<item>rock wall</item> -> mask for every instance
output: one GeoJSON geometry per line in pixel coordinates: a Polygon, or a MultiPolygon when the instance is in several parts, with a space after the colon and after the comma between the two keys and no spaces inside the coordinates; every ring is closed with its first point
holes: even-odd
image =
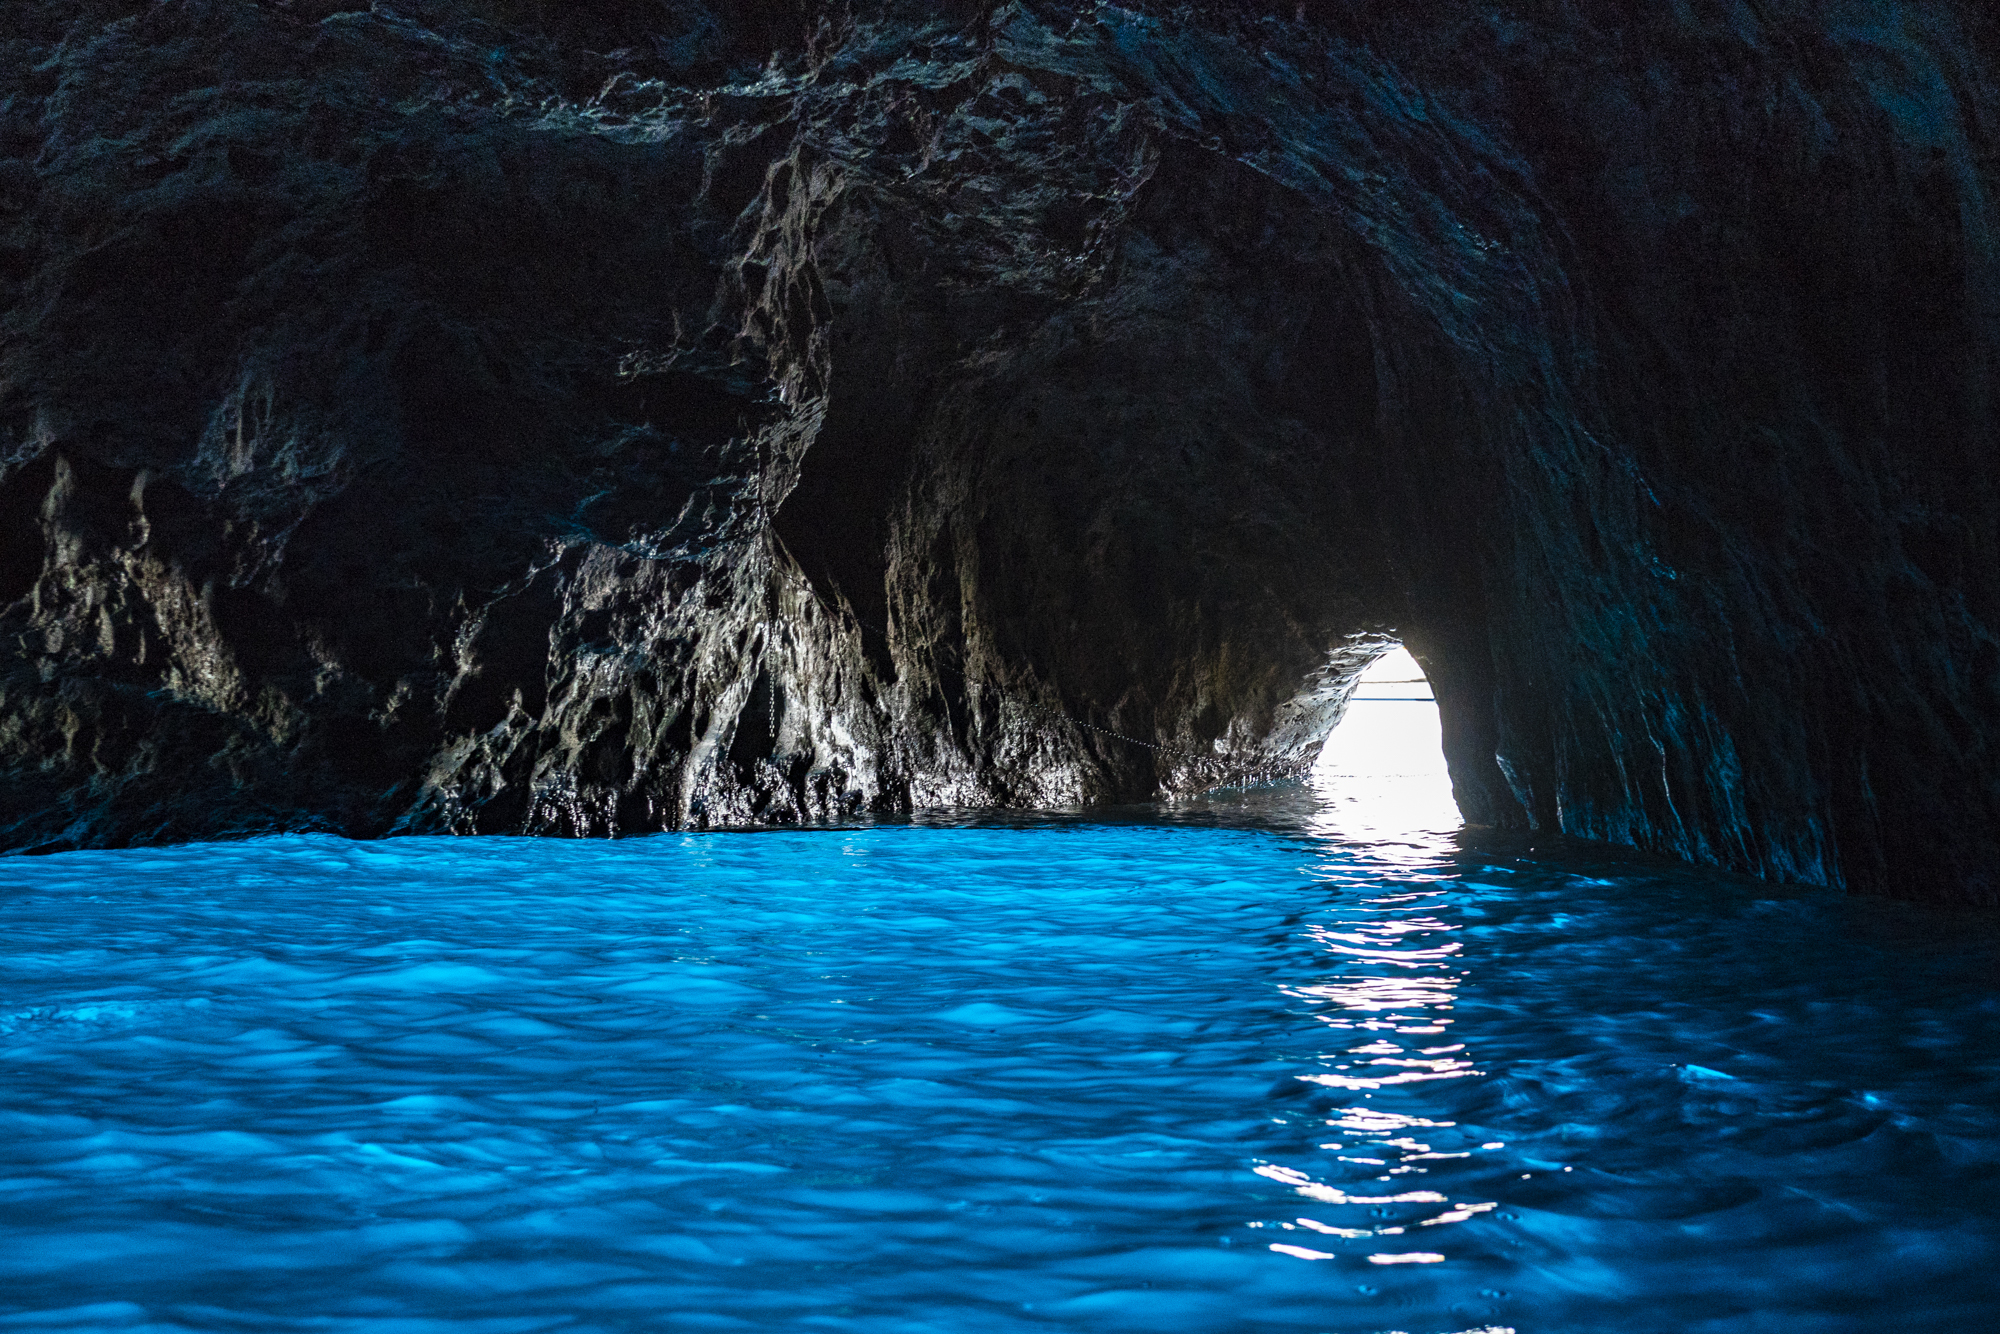
{"type": "Polygon", "coordinates": [[[841,819],[868,810],[1129,800],[1299,772],[1382,642],[1409,643],[1437,685],[1457,796],[1473,822],[1612,840],[1773,877],[1940,899],[2000,902],[2000,508],[1994,460],[1996,19],[1970,1],[1782,0],[1253,5],[532,3],[22,0],[0,59],[0,847],[32,851],[292,829],[586,834],[841,819]]]}

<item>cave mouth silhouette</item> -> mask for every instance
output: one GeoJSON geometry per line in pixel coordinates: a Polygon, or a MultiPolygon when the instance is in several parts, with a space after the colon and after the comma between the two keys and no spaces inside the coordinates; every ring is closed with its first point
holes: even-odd
{"type": "Polygon", "coordinates": [[[1308,779],[1322,802],[1322,821],[1331,832],[1374,840],[1446,834],[1465,824],[1454,796],[1443,749],[1441,719],[1429,678],[1415,657],[1400,644],[1391,644],[1354,679],[1342,718],[1327,738],[1308,779]]]}

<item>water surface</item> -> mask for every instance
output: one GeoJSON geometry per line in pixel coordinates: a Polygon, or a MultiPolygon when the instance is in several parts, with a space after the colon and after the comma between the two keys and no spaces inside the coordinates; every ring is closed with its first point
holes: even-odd
{"type": "Polygon", "coordinates": [[[632,1330],[988,1331],[1823,1332],[2000,1328],[2000,1000],[1994,920],[1758,885],[1634,861],[1506,854],[1437,835],[1390,833],[1308,794],[1143,820],[658,837],[608,843],[303,837],[0,861],[0,1330],[534,1331],[632,1330]]]}

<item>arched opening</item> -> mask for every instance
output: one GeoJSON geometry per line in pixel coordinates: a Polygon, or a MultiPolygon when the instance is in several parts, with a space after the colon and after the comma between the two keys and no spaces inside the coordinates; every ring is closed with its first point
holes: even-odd
{"type": "Polygon", "coordinates": [[[1331,732],[1311,773],[1311,783],[1327,806],[1325,817],[1337,832],[1368,838],[1447,832],[1461,827],[1463,820],[1454,798],[1442,746],[1441,722],[1434,692],[1422,668],[1408,650],[1398,644],[1374,659],[1353,682],[1340,723],[1331,732]]]}

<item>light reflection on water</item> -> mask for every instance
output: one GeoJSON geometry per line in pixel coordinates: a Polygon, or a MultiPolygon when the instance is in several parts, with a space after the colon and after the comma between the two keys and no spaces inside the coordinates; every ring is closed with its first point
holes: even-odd
{"type": "MultiPolygon", "coordinates": [[[[1344,1046],[1319,1059],[1331,1067],[1296,1078],[1325,1089],[1372,1098],[1377,1090],[1481,1076],[1463,1042],[1450,1041],[1463,941],[1457,940],[1448,890],[1435,884],[1438,870],[1449,860],[1461,822],[1443,760],[1438,713],[1419,665],[1399,647],[1373,662],[1361,676],[1344,721],[1329,740],[1310,780],[1314,799],[1303,825],[1312,836],[1334,842],[1381,878],[1372,891],[1354,895],[1303,934],[1326,952],[1339,975],[1326,983],[1281,985],[1282,992],[1307,1003],[1344,1046]]],[[[1316,1146],[1350,1169],[1375,1169],[1374,1186],[1358,1191],[1328,1185],[1294,1168],[1266,1163],[1255,1170],[1320,1205],[1345,1206],[1337,1223],[1313,1216],[1251,1224],[1355,1241],[1407,1239],[1364,1255],[1370,1265],[1443,1264],[1445,1253],[1411,1247],[1424,1229],[1466,1222],[1500,1207],[1494,1199],[1459,1199],[1397,1179],[1431,1174],[1426,1164],[1460,1161],[1505,1144],[1472,1145],[1458,1123],[1352,1104],[1325,1118],[1329,1133],[1343,1138],[1316,1146]]],[[[1270,1250],[1300,1259],[1338,1262],[1344,1253],[1273,1241],[1270,1250]]]]}
{"type": "Polygon", "coordinates": [[[1514,854],[1438,829],[1359,837],[1336,796],[1310,788],[1249,794],[1137,819],[661,838],[605,843],[298,838],[0,862],[0,1313],[0,1329],[1025,1331],[1030,1330],[1823,1332],[1990,1327],[2000,1155],[2000,1025],[1994,921],[1736,883],[1628,860],[1514,854]]]}

